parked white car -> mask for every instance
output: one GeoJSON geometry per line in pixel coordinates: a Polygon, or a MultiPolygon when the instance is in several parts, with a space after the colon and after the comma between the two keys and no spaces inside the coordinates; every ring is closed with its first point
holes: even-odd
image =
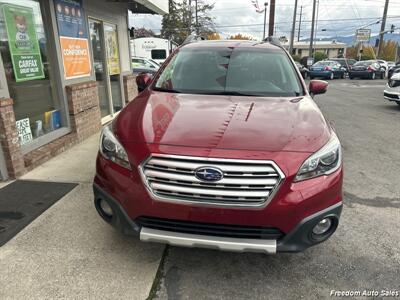
{"type": "Polygon", "coordinates": [[[382,66],[385,70],[385,77],[387,77],[388,76],[389,66],[387,62],[388,61],[382,60],[379,59],[379,60],[376,61],[381,65],[381,68],[382,66]]]}
{"type": "Polygon", "coordinates": [[[132,57],[132,70],[133,74],[138,74],[144,72],[150,73],[151,74],[155,74],[158,70],[160,66],[158,63],[151,59],[146,58],[142,57],[132,57]]]}
{"type": "Polygon", "coordinates": [[[400,73],[395,73],[388,81],[388,82],[384,90],[384,97],[385,99],[396,103],[400,106],[400,73]]]}

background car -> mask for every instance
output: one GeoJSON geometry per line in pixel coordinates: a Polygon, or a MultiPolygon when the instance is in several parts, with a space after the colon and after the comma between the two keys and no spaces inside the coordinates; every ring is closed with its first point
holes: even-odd
{"type": "Polygon", "coordinates": [[[387,62],[387,61],[379,59],[377,60],[376,60],[385,71],[385,77],[387,77],[388,76],[389,66],[387,62]]]}
{"type": "Polygon", "coordinates": [[[349,72],[349,77],[350,79],[359,78],[372,79],[379,78],[384,79],[385,75],[385,70],[378,62],[373,60],[368,60],[370,61],[360,61],[354,64],[353,66],[349,72]]]}
{"type": "Polygon", "coordinates": [[[351,68],[357,61],[355,59],[339,58],[332,58],[328,60],[334,61],[338,63],[344,68],[346,69],[346,72],[348,72],[351,68]]]}
{"type": "Polygon", "coordinates": [[[396,63],[395,64],[395,65],[389,69],[388,74],[388,79],[389,81],[391,77],[395,74],[400,72],[400,63],[398,62],[396,63]]]}
{"type": "Polygon", "coordinates": [[[320,61],[314,64],[310,69],[310,79],[312,79],[316,77],[320,77],[328,79],[340,78],[344,78],[345,76],[345,71],[343,67],[337,62],[328,60],[323,60],[325,61],[320,61]]]}
{"type": "Polygon", "coordinates": [[[387,61],[387,63],[389,70],[397,65],[396,64],[394,61],[393,61],[387,61]]]}
{"type": "Polygon", "coordinates": [[[308,78],[309,74],[309,69],[304,66],[300,63],[299,62],[295,62],[295,63],[299,70],[301,74],[304,79],[308,78]]]}
{"type": "Polygon", "coordinates": [[[132,60],[132,70],[134,74],[138,74],[144,72],[152,74],[155,74],[158,70],[160,66],[158,63],[153,60],[147,58],[139,57],[133,57],[132,60]]]}
{"type": "Polygon", "coordinates": [[[388,80],[388,84],[386,86],[384,90],[384,97],[386,100],[394,102],[400,105],[400,73],[396,73],[388,80]]]}

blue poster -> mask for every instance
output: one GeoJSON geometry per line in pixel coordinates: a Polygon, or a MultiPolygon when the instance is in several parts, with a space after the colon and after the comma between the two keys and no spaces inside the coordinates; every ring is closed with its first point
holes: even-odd
{"type": "Polygon", "coordinates": [[[82,5],[82,0],[54,0],[55,5],[56,17],[58,25],[59,35],[60,36],[75,38],[88,38],[88,34],[87,30],[86,21],[84,15],[84,11],[82,5]]]}

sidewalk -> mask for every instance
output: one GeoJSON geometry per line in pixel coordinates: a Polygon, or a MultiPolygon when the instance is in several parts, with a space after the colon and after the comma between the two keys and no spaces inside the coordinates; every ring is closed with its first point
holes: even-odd
{"type": "Polygon", "coordinates": [[[95,169],[95,161],[99,136],[95,135],[25,175],[20,179],[80,183],[77,187],[51,207],[4,246],[0,248],[0,299],[29,299],[60,298],[89,299],[147,299],[157,271],[164,247],[158,244],[142,243],[135,238],[123,236],[106,223],[98,216],[93,205],[91,185],[95,169]]]}

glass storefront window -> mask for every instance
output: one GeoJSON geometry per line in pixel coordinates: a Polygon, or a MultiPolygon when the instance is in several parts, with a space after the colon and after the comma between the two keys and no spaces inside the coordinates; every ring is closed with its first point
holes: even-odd
{"type": "Polygon", "coordinates": [[[55,55],[54,47],[51,53],[47,29],[43,21],[39,0],[0,0],[0,48],[10,96],[14,101],[14,110],[18,128],[24,131],[25,135],[20,141],[22,145],[30,142],[34,139],[58,129],[64,125],[62,119],[61,102],[59,98],[53,72],[51,54],[55,55]]]}

